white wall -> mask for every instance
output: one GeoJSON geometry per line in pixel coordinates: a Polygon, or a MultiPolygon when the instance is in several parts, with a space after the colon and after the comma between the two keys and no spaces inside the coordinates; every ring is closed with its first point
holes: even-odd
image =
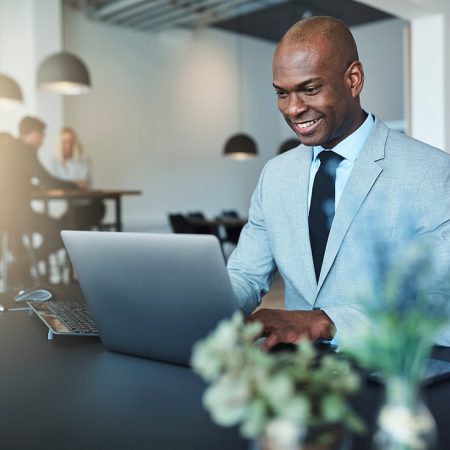
{"type": "MultiPolygon", "coordinates": [[[[161,229],[166,227],[166,214],[170,211],[204,210],[208,215],[216,215],[221,209],[232,208],[246,214],[252,192],[264,163],[274,155],[283,139],[294,136],[277,111],[275,95],[272,88],[271,61],[275,44],[261,40],[243,37],[243,91],[240,95],[239,71],[236,66],[237,56],[237,39],[234,34],[211,29],[197,31],[173,30],[153,35],[90,21],[75,11],[64,9],[64,47],[82,57],[89,66],[93,82],[93,90],[87,95],[65,98],[65,122],[78,130],[82,141],[94,162],[94,185],[105,188],[140,188],[145,193],[139,198],[126,198],[124,202],[125,225],[130,229],[161,229]],[[241,131],[237,112],[240,101],[244,110],[243,118],[244,130],[256,139],[260,152],[258,159],[243,162],[228,160],[221,155],[224,142],[233,133],[241,131]]],[[[381,23],[383,38],[392,44],[381,50],[374,26],[360,27],[355,31],[368,66],[382,54],[392,64],[383,64],[368,75],[366,90],[366,107],[386,120],[402,118],[402,89],[397,89],[402,76],[402,57],[398,58],[398,49],[402,47],[399,21],[381,23]],[[380,102],[378,91],[380,85],[389,104],[380,102]],[[383,79],[379,84],[374,80],[377,76],[383,79]],[[392,41],[399,38],[400,42],[393,45],[392,41]],[[392,84],[393,71],[396,81],[392,84]],[[391,82],[384,83],[388,76],[391,82]]]]}
{"type": "Polygon", "coordinates": [[[361,97],[361,102],[364,107],[385,121],[400,121],[404,119],[404,96],[403,35],[405,22],[398,19],[392,19],[352,28],[352,32],[358,45],[359,55],[365,70],[365,85],[361,97]]]}
{"type": "Polygon", "coordinates": [[[87,95],[65,99],[65,122],[78,130],[82,141],[94,162],[94,185],[105,188],[140,188],[144,193],[142,197],[124,199],[124,214],[126,225],[145,229],[165,227],[167,211],[203,210],[211,216],[226,208],[234,208],[246,215],[251,195],[264,162],[274,155],[281,140],[278,112],[271,85],[271,60],[274,44],[254,39],[243,39],[244,87],[239,99],[236,41],[234,34],[206,29],[195,32],[177,30],[151,35],[89,21],[77,12],[67,9],[64,16],[64,34],[65,48],[80,55],[89,66],[94,89],[87,95]],[[261,154],[257,159],[243,162],[227,160],[221,154],[224,143],[231,134],[241,131],[237,115],[237,104],[244,103],[244,130],[256,139],[261,154]]]}
{"type": "Polygon", "coordinates": [[[447,118],[450,111],[450,90],[448,81],[450,77],[450,15],[450,0],[359,0],[359,1],[407,20],[410,25],[410,48],[411,58],[409,78],[411,87],[409,94],[409,100],[410,132],[412,136],[450,152],[450,129],[447,118]]]}
{"type": "MultiPolygon", "coordinates": [[[[24,115],[36,115],[43,118],[48,124],[48,135],[53,137],[62,124],[63,106],[62,97],[46,92],[38,91],[36,87],[36,76],[38,64],[48,55],[61,50],[62,46],[61,23],[61,4],[59,0],[4,0],[0,0],[0,72],[12,76],[20,85],[24,98],[24,103],[17,109],[13,111],[0,110],[0,131],[8,131],[14,134],[17,133],[18,124],[24,115]]],[[[47,153],[53,151],[54,145],[53,139],[46,139],[42,152],[47,153]]]]}

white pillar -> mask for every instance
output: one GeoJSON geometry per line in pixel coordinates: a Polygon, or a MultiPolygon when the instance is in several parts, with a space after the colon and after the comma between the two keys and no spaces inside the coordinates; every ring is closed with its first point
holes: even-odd
{"type": "Polygon", "coordinates": [[[450,78],[450,45],[444,45],[450,41],[450,2],[446,0],[357,0],[361,2],[387,12],[410,22],[410,66],[408,70],[410,78],[410,109],[408,118],[410,125],[409,134],[416,138],[441,148],[450,152],[450,126],[446,126],[446,115],[450,114],[450,90],[448,86],[450,78]]]}
{"type": "MultiPolygon", "coordinates": [[[[410,87],[411,91],[410,108],[410,115],[411,133],[413,137],[442,149],[446,148],[446,141],[445,118],[446,104],[445,51],[444,45],[445,39],[445,23],[443,14],[436,14],[413,19],[410,23],[411,30],[410,55],[410,87]]],[[[447,141],[447,150],[450,150],[449,146],[447,141]]]]}
{"type": "Polygon", "coordinates": [[[52,53],[62,50],[62,19],[61,2],[57,0],[0,0],[0,72],[12,76],[21,86],[24,97],[24,104],[14,111],[8,111],[0,110],[0,131],[8,131],[16,135],[19,122],[24,115],[35,115],[47,122],[47,137],[42,150],[46,153],[53,152],[55,144],[55,137],[58,130],[63,124],[63,100],[61,96],[50,93],[39,91],[36,86],[36,78],[37,68],[42,59],[52,53]]]}

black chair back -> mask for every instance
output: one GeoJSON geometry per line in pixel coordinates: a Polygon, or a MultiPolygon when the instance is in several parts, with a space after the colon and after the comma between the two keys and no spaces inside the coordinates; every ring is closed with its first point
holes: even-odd
{"type": "Polygon", "coordinates": [[[233,223],[233,220],[224,223],[225,233],[226,234],[225,241],[235,245],[237,245],[242,229],[244,225],[244,222],[238,220],[241,218],[239,214],[236,210],[223,210],[218,218],[227,219],[236,219],[236,223],[233,223]]]}
{"type": "Polygon", "coordinates": [[[179,213],[174,213],[176,214],[168,214],[169,222],[173,232],[176,233],[183,234],[187,234],[194,233],[193,229],[188,222],[184,215],[183,215],[179,213]]]}
{"type": "Polygon", "coordinates": [[[188,212],[187,215],[188,218],[196,219],[205,220],[205,214],[200,211],[196,211],[192,212],[188,212]]]}
{"type": "Polygon", "coordinates": [[[221,213],[220,217],[227,218],[236,218],[236,219],[240,218],[239,214],[237,211],[233,210],[223,210],[221,213]]]}

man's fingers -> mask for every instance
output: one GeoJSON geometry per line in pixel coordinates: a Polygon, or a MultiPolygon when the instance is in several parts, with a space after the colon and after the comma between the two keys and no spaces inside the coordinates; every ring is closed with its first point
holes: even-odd
{"type": "Polygon", "coordinates": [[[279,342],[278,338],[276,334],[273,333],[269,335],[261,346],[261,349],[265,351],[268,351],[278,344],[279,342]]]}
{"type": "Polygon", "coordinates": [[[266,313],[267,309],[261,308],[245,318],[246,321],[248,322],[259,321],[264,322],[264,321],[266,317],[266,313]]]}

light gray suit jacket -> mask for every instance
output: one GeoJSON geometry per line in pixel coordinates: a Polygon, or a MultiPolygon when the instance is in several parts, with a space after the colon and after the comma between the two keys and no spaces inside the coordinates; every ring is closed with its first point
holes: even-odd
{"type": "MultiPolygon", "coordinates": [[[[388,243],[402,235],[405,225],[404,221],[405,203],[417,235],[429,235],[437,240],[439,252],[436,256],[441,267],[450,267],[450,155],[390,129],[380,121],[376,120],[373,128],[355,163],[339,202],[330,232],[319,281],[316,281],[310,245],[308,222],[308,190],[310,167],[313,156],[311,147],[300,146],[269,161],[264,168],[251,201],[248,224],[244,227],[237,247],[228,261],[228,272],[242,311],[248,314],[254,310],[270,287],[274,270],[278,269],[285,283],[285,306],[291,310],[309,310],[316,306],[322,308],[333,321],[340,337],[345,336],[359,326],[366,326],[367,321],[361,299],[356,299],[354,293],[366,288],[371,281],[371,265],[367,253],[366,230],[376,240],[388,243]],[[374,217],[378,226],[373,227],[374,217]]],[[[437,338],[437,343],[450,346],[450,327],[445,327],[437,338]]],[[[449,301],[445,314],[450,315],[449,301]]]]}

